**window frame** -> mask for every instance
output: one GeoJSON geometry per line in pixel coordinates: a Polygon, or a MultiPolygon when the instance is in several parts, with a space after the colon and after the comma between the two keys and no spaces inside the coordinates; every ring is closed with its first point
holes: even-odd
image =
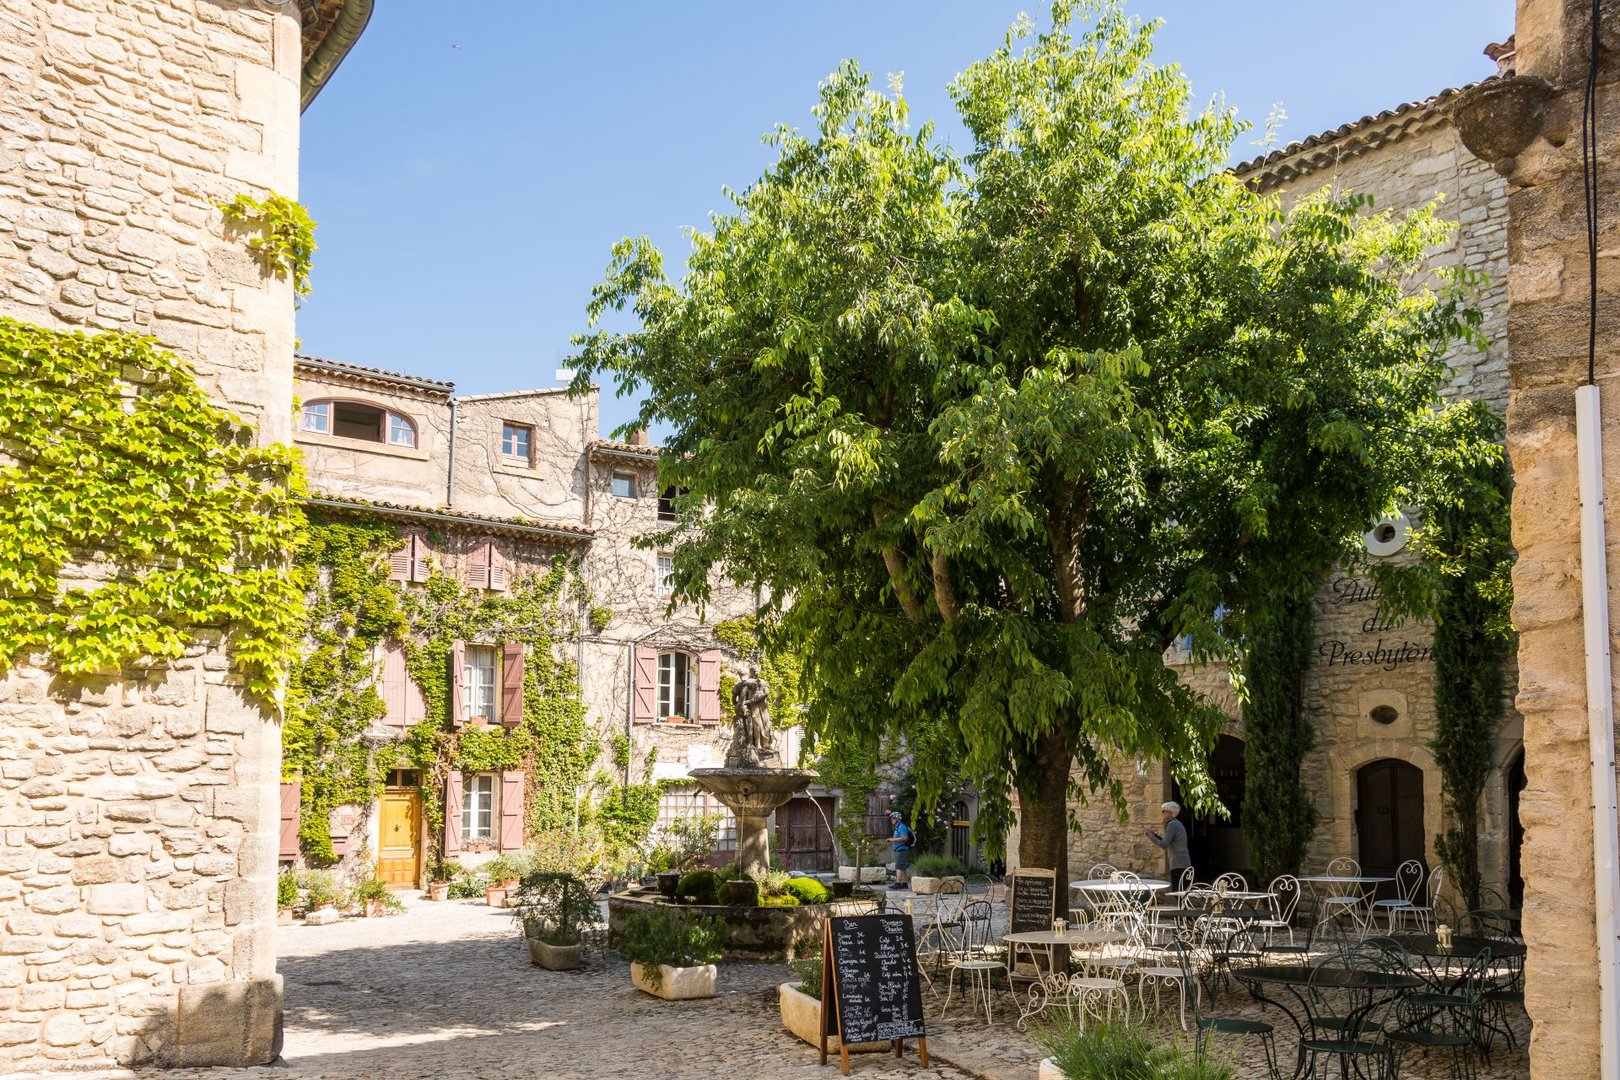
{"type": "Polygon", "coordinates": [[[674,597],[675,591],[673,576],[673,553],[661,552],[656,555],[655,568],[655,583],[659,597],[674,597]]]}
{"type": "Polygon", "coordinates": [[[661,523],[678,523],[678,515],[675,500],[687,494],[687,490],[672,486],[661,490],[659,495],[657,510],[657,520],[661,523]]]}
{"type": "Polygon", "coordinates": [[[615,471],[610,473],[609,492],[615,498],[634,500],[637,496],[637,479],[634,473],[615,471]],[[621,479],[626,481],[627,493],[621,494],[618,489],[618,484],[621,479]]]}
{"type": "Polygon", "coordinates": [[[697,721],[697,708],[698,658],[692,653],[678,649],[660,650],[657,657],[654,709],[654,721],[661,723],[672,722],[670,717],[681,717],[684,721],[697,721]],[[682,701],[676,702],[677,691],[682,693],[682,701]]]}
{"type": "Polygon", "coordinates": [[[420,428],[414,417],[388,406],[358,398],[326,397],[305,401],[300,410],[299,433],[315,435],[351,443],[372,443],[397,449],[418,449],[420,428]],[[373,439],[336,433],[338,407],[343,405],[356,406],[378,412],[377,437],[373,439]],[[315,416],[319,416],[323,426],[313,428],[308,421],[315,416]],[[395,436],[403,431],[410,441],[397,440],[395,436]]]}
{"type": "Polygon", "coordinates": [[[466,774],[464,778],[461,807],[461,843],[474,842],[495,843],[499,838],[497,832],[498,817],[496,803],[498,792],[495,773],[489,772],[466,774]],[[479,793],[485,796],[482,807],[475,806],[479,793]],[[479,832],[479,814],[484,817],[483,832],[479,832]],[[487,790],[479,792],[480,785],[486,786],[487,790]]]}
{"type": "Polygon", "coordinates": [[[470,724],[481,714],[477,712],[477,699],[483,686],[475,681],[474,676],[484,666],[477,662],[487,656],[489,660],[488,703],[488,714],[482,714],[486,724],[493,725],[500,723],[501,650],[496,646],[467,643],[463,651],[463,703],[465,711],[464,721],[470,724]]]}
{"type": "Polygon", "coordinates": [[[521,463],[524,467],[533,468],[535,463],[535,449],[536,425],[512,420],[502,419],[499,452],[502,460],[508,463],[521,463]],[[509,433],[522,433],[525,447],[524,453],[519,454],[507,450],[509,433]]]}

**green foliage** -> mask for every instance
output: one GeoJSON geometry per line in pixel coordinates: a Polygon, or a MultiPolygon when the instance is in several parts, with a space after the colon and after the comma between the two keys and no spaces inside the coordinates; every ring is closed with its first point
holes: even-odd
{"type": "MultiPolygon", "coordinates": [[[[595,808],[595,820],[601,829],[609,852],[620,854],[640,849],[646,842],[658,818],[662,789],[658,783],[627,785],[612,785],[599,800],[595,808]]],[[[670,862],[668,869],[679,868],[678,860],[670,862]]]]}
{"type": "Polygon", "coordinates": [[[656,987],[661,985],[660,964],[675,967],[694,967],[713,963],[721,958],[725,937],[725,923],[718,917],[692,917],[659,905],[651,911],[633,914],[626,919],[619,933],[618,950],[625,961],[644,965],[649,982],[656,987]]]}
{"type": "Polygon", "coordinates": [[[815,949],[789,961],[789,965],[798,979],[797,990],[818,1000],[821,998],[823,969],[823,955],[819,944],[815,949]]]}
{"type": "Polygon", "coordinates": [[[718,840],[718,833],[723,817],[717,813],[676,817],[669,826],[668,840],[677,853],[676,868],[685,869],[703,866],[713,856],[718,840]]]}
{"type": "Polygon", "coordinates": [[[374,874],[369,874],[356,885],[352,895],[355,901],[360,903],[371,902],[385,902],[391,899],[395,899],[389,890],[386,883],[374,874]]]}
{"type": "Polygon", "coordinates": [[[290,867],[284,867],[278,872],[277,883],[277,909],[291,908],[297,903],[299,886],[296,872],[290,867]]]}
{"type": "Polygon", "coordinates": [[[252,428],[212,404],[188,365],[146,339],[122,333],[70,334],[0,318],[0,501],[7,523],[0,537],[0,674],[24,654],[44,653],[63,674],[114,673],[123,667],[178,659],[205,628],[224,633],[232,664],[252,695],[277,702],[301,616],[299,594],[286,565],[304,520],[293,502],[302,485],[294,453],[285,446],[254,447],[252,428]]]}
{"type": "Polygon", "coordinates": [[[937,854],[924,854],[916,857],[913,861],[911,869],[912,876],[941,877],[967,874],[967,867],[959,860],[952,856],[937,854]]]}
{"type": "Polygon", "coordinates": [[[479,869],[493,882],[498,884],[504,882],[519,879],[525,872],[523,861],[515,855],[500,854],[482,864],[479,869]]]}
{"type": "Polygon", "coordinates": [[[598,605],[591,608],[588,614],[588,624],[592,633],[600,634],[606,630],[611,623],[614,616],[613,610],[609,607],[598,605]]]}
{"type": "Polygon", "coordinates": [[[585,883],[571,874],[551,871],[534,871],[524,877],[515,893],[509,897],[514,917],[526,936],[536,938],[554,947],[579,944],[584,927],[596,921],[600,914],[595,900],[585,883]]]}
{"type": "Polygon", "coordinates": [[[452,899],[482,899],[487,891],[493,884],[487,875],[480,872],[473,872],[453,879],[446,895],[452,899]]]}
{"type": "Polygon", "coordinates": [[[813,878],[796,877],[788,879],[784,886],[786,894],[795,897],[800,904],[821,904],[829,901],[830,894],[825,886],[813,878]]]}
{"type": "Polygon", "coordinates": [[[719,876],[712,870],[706,868],[688,871],[682,875],[677,887],[677,896],[690,899],[699,904],[716,904],[720,882],[719,876]]]}
{"type": "Polygon", "coordinates": [[[311,910],[337,902],[338,894],[334,878],[329,872],[322,870],[311,870],[298,875],[298,883],[304,891],[306,904],[311,910]]]}
{"type": "Polygon", "coordinates": [[[764,893],[759,897],[758,905],[762,907],[786,907],[801,906],[798,897],[790,893],[764,893]]]}
{"type": "Polygon", "coordinates": [[[826,786],[841,792],[833,828],[844,857],[851,859],[857,868],[865,866],[869,858],[890,850],[886,837],[869,837],[866,832],[866,812],[869,799],[882,783],[886,771],[893,763],[895,754],[878,749],[876,741],[862,738],[857,732],[847,732],[825,735],[816,742],[812,764],[826,786]]]}
{"type": "Polygon", "coordinates": [[[1146,1029],[1127,1022],[1099,1022],[1084,1030],[1072,1020],[1066,1019],[1037,1031],[1036,1040],[1055,1060],[1067,1080],[1235,1080],[1236,1072],[1229,1062],[1197,1054],[1183,1045],[1158,1042],[1146,1029]]]}
{"type": "Polygon", "coordinates": [[[1185,631],[1208,659],[1235,658],[1210,613],[1258,602],[1265,573],[1349,557],[1364,526],[1393,501],[1408,460],[1402,443],[1445,384],[1444,350],[1478,323],[1451,278],[1426,264],[1447,230],[1428,209],[1397,220],[1330,191],[1282,208],[1223,171],[1239,125],[1226,111],[1192,112],[1181,71],[1151,62],[1152,33],[1113,3],[1057,3],[1048,30],[1021,21],[1000,48],[951,85],[972,146],[961,158],[850,62],[823,83],[813,131],[777,130],[778,161],[693,239],[684,279],[673,285],[649,240],[622,240],[589,306],[593,329],[578,339],[577,388],[604,376],[648,393],[632,426],[668,426],[660,481],[688,491],[674,542],[674,588],[702,604],[714,570],[741,576],[772,600],[767,609],[802,659],[810,729],[878,745],[882,736],[928,734],[915,766],[923,804],[932,805],[954,774],[982,792],[979,830],[994,855],[1019,791],[1022,863],[1066,870],[1069,779],[1126,807],[1111,760],[1165,759],[1192,806],[1217,803],[1202,764],[1223,720],[1218,709],[1167,671],[1162,652],[1185,631]],[[600,320],[627,310],[636,329],[617,333],[600,320]]]}
{"type": "Polygon", "coordinates": [[[238,194],[231,202],[219,204],[227,222],[239,230],[255,233],[247,239],[247,247],[255,253],[269,272],[287,277],[292,282],[295,294],[300,301],[311,292],[309,277],[316,245],[314,235],[316,225],[303,205],[272,191],[262,201],[245,194],[238,194]]]}
{"type": "MultiPolygon", "coordinates": [[[[758,663],[760,676],[768,686],[772,720],[782,727],[798,724],[807,705],[801,695],[802,660],[793,644],[784,634],[780,618],[746,617],[718,622],[713,627],[714,637],[749,661],[758,663]]],[[[727,674],[721,678],[720,699],[723,717],[728,722],[735,722],[735,708],[730,694],[737,677],[727,674]]]]}
{"type": "Polygon", "coordinates": [[[1251,860],[1262,883],[1284,873],[1297,873],[1316,822],[1315,806],[1300,776],[1303,762],[1314,741],[1314,730],[1303,700],[1303,679],[1312,659],[1314,620],[1310,594],[1315,578],[1303,582],[1298,595],[1276,595],[1268,608],[1252,611],[1242,649],[1241,692],[1246,780],[1242,812],[1251,860]]]}

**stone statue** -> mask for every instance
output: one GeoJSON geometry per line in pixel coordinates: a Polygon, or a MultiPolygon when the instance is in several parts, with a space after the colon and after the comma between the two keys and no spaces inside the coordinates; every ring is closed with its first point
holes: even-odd
{"type": "Polygon", "coordinates": [[[727,767],[774,768],[778,756],[775,746],[775,732],[769,709],[769,687],[759,676],[757,666],[749,664],[744,676],[731,688],[735,716],[732,742],[726,758],[727,767]]]}

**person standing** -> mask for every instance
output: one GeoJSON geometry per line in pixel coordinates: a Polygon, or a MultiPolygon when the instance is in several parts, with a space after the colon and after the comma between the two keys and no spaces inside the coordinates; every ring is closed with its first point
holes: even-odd
{"type": "Polygon", "coordinates": [[[896,882],[890,886],[890,890],[909,889],[909,868],[911,864],[911,855],[915,837],[913,830],[904,822],[902,814],[898,811],[890,811],[889,816],[893,833],[889,840],[893,846],[896,866],[896,882]]]}
{"type": "Polygon", "coordinates": [[[1144,826],[1144,833],[1156,846],[1165,851],[1169,866],[1168,878],[1174,885],[1182,871],[1192,868],[1187,832],[1177,817],[1181,809],[1178,803],[1169,800],[1161,805],[1163,823],[1162,834],[1144,826]]]}

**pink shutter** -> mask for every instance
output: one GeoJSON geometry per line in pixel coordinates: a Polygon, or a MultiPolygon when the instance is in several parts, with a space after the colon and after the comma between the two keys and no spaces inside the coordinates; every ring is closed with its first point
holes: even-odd
{"type": "Polygon", "coordinates": [[[639,723],[650,723],[656,719],[658,653],[639,646],[634,646],[632,668],[633,691],[632,696],[632,719],[639,723]]]}
{"type": "Polygon", "coordinates": [[[411,537],[402,548],[392,553],[389,557],[389,568],[388,579],[394,581],[405,581],[412,580],[412,559],[414,550],[415,538],[411,537]]]}
{"type": "Polygon", "coordinates": [[[402,646],[398,642],[386,641],[383,646],[380,683],[379,687],[386,710],[383,721],[386,726],[405,727],[410,723],[407,713],[406,702],[407,694],[406,687],[410,680],[406,669],[405,658],[402,646]]]}
{"type": "Polygon", "coordinates": [[[462,806],[463,796],[463,778],[460,772],[452,770],[447,777],[445,785],[444,804],[444,855],[448,857],[459,853],[461,849],[462,806]]]}
{"type": "Polygon", "coordinates": [[[283,860],[296,860],[300,854],[299,833],[301,790],[301,781],[280,783],[279,826],[279,858],[283,860]]]}
{"type": "Polygon", "coordinates": [[[702,722],[718,722],[721,717],[719,694],[719,686],[721,663],[721,654],[719,650],[706,650],[698,655],[697,719],[702,722]]]}
{"type": "Polygon", "coordinates": [[[516,851],[523,847],[524,835],[523,823],[524,815],[525,775],[522,770],[505,770],[501,774],[499,849],[503,852],[516,851]]]}
{"type": "Polygon", "coordinates": [[[510,574],[508,561],[499,548],[492,541],[488,550],[488,588],[493,591],[503,591],[507,590],[510,574]]]}
{"type": "MultiPolygon", "coordinates": [[[[427,714],[426,701],[419,687],[411,676],[407,665],[403,682],[403,695],[404,723],[407,727],[413,726],[426,718],[427,714]]],[[[403,662],[404,656],[402,648],[401,655],[403,662]]]]}
{"type": "Polygon", "coordinates": [[[431,549],[425,539],[418,535],[413,535],[410,544],[410,580],[417,583],[428,582],[431,570],[430,557],[431,549]]]}
{"type": "Polygon", "coordinates": [[[461,727],[466,721],[465,659],[465,643],[459,639],[452,643],[449,662],[450,666],[450,700],[451,720],[453,727],[461,727]]]}
{"type": "Polygon", "coordinates": [[[491,545],[485,541],[474,546],[469,553],[465,576],[466,585],[473,589],[488,589],[490,582],[490,555],[491,545]]]}
{"type": "Polygon", "coordinates": [[[524,645],[520,643],[506,643],[502,663],[502,693],[500,707],[500,723],[513,728],[522,723],[524,708],[524,645]]]}

